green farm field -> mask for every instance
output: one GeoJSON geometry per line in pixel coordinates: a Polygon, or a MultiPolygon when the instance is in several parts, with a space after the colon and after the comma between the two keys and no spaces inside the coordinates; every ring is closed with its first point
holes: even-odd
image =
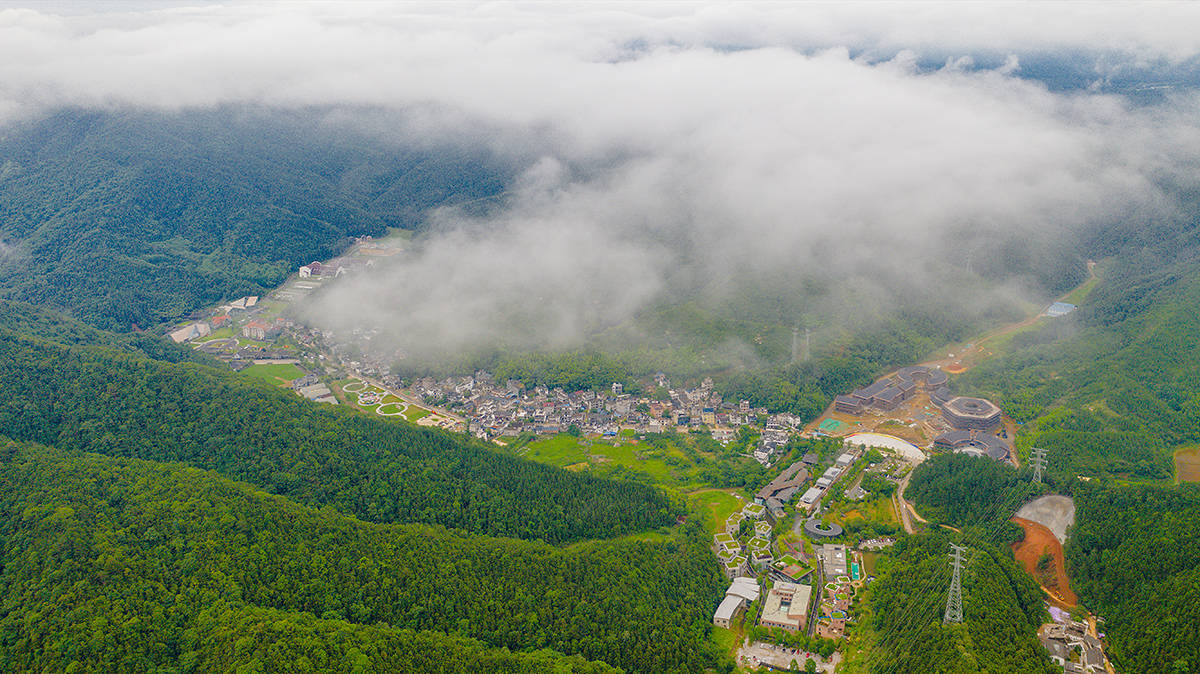
{"type": "Polygon", "coordinates": [[[690,481],[692,473],[690,464],[679,450],[674,450],[665,456],[678,456],[680,467],[668,465],[662,451],[642,442],[625,443],[615,446],[610,441],[582,439],[565,433],[551,437],[533,441],[518,451],[522,457],[561,467],[585,463],[592,468],[601,468],[614,465],[649,475],[657,484],[674,487],[686,486],[690,481]]]}
{"type": "Polygon", "coordinates": [[[277,386],[287,386],[292,381],[304,375],[304,371],[294,364],[254,364],[241,371],[241,374],[257,378],[277,386]]]}

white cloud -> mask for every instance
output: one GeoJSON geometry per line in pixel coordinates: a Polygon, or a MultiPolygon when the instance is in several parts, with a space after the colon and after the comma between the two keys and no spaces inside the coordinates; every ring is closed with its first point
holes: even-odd
{"type": "MultiPolygon", "coordinates": [[[[599,324],[624,318],[678,284],[720,289],[748,276],[795,275],[799,278],[869,277],[894,289],[928,286],[932,268],[960,265],[962,256],[996,257],[1005,241],[1038,242],[1135,214],[1169,210],[1154,181],[1198,157],[1195,93],[1185,92],[1154,108],[1137,108],[1117,97],[1080,92],[1061,94],[1019,77],[1026,53],[1087,52],[1100,70],[1196,58],[1200,6],[1188,3],[1142,4],[1103,3],[629,4],[268,3],[56,15],[29,9],[0,10],[0,112],[61,105],[182,107],[237,103],[295,106],[338,104],[426,111],[425,133],[477,136],[503,153],[532,136],[544,157],[524,175],[505,208],[482,223],[450,209],[435,215],[441,234],[370,289],[353,288],[355,310],[373,312],[407,340],[453,347],[485,342],[500,332],[543,343],[564,344],[599,324]],[[947,66],[925,73],[916,64],[934,56],[947,66]],[[994,70],[974,68],[979,55],[996,57],[994,70]]],[[[352,304],[335,294],[326,309],[352,304]]]]}

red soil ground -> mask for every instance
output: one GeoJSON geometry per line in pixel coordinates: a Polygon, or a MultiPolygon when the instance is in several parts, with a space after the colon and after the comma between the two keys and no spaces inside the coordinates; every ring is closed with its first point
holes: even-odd
{"type": "Polygon", "coordinates": [[[1040,584],[1041,580],[1036,567],[1041,555],[1048,552],[1053,557],[1057,587],[1044,587],[1056,604],[1063,608],[1073,608],[1077,603],[1077,597],[1070,589],[1069,580],[1066,574],[1062,546],[1052,532],[1043,525],[1021,518],[1013,518],[1012,521],[1022,527],[1025,532],[1025,537],[1023,541],[1012,546],[1017,562],[1040,584]]]}

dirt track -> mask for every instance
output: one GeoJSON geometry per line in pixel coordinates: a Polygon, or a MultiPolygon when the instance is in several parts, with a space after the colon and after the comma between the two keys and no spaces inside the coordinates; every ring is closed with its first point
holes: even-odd
{"type": "Polygon", "coordinates": [[[1077,597],[1070,589],[1069,580],[1066,574],[1062,546],[1057,538],[1047,527],[1029,520],[1013,517],[1012,521],[1024,529],[1025,537],[1023,541],[1012,545],[1017,562],[1041,585],[1041,580],[1036,567],[1039,557],[1048,551],[1054,559],[1054,568],[1057,587],[1043,587],[1058,605],[1064,608],[1074,607],[1077,603],[1077,597]]]}

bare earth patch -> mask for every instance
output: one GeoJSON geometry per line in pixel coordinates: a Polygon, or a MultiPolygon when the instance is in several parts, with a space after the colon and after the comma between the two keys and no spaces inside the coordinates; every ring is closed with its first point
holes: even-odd
{"type": "Polygon", "coordinates": [[[1060,544],[1065,544],[1068,528],[1074,524],[1075,518],[1075,506],[1073,501],[1070,497],[1059,495],[1047,495],[1025,504],[1015,513],[1015,517],[1038,523],[1048,528],[1056,537],[1060,544]]]}
{"type": "Polygon", "coordinates": [[[1050,595],[1062,608],[1073,608],[1077,603],[1077,597],[1070,588],[1065,569],[1062,545],[1056,536],[1046,527],[1036,522],[1015,516],[1012,521],[1022,527],[1025,532],[1024,540],[1011,546],[1017,561],[1050,595]],[[1043,569],[1038,568],[1039,561],[1044,554],[1049,554],[1053,558],[1050,566],[1043,569]]]}
{"type": "Polygon", "coordinates": [[[1174,456],[1177,482],[1200,482],[1200,446],[1194,446],[1192,447],[1184,448],[1177,451],[1174,456]]]}

